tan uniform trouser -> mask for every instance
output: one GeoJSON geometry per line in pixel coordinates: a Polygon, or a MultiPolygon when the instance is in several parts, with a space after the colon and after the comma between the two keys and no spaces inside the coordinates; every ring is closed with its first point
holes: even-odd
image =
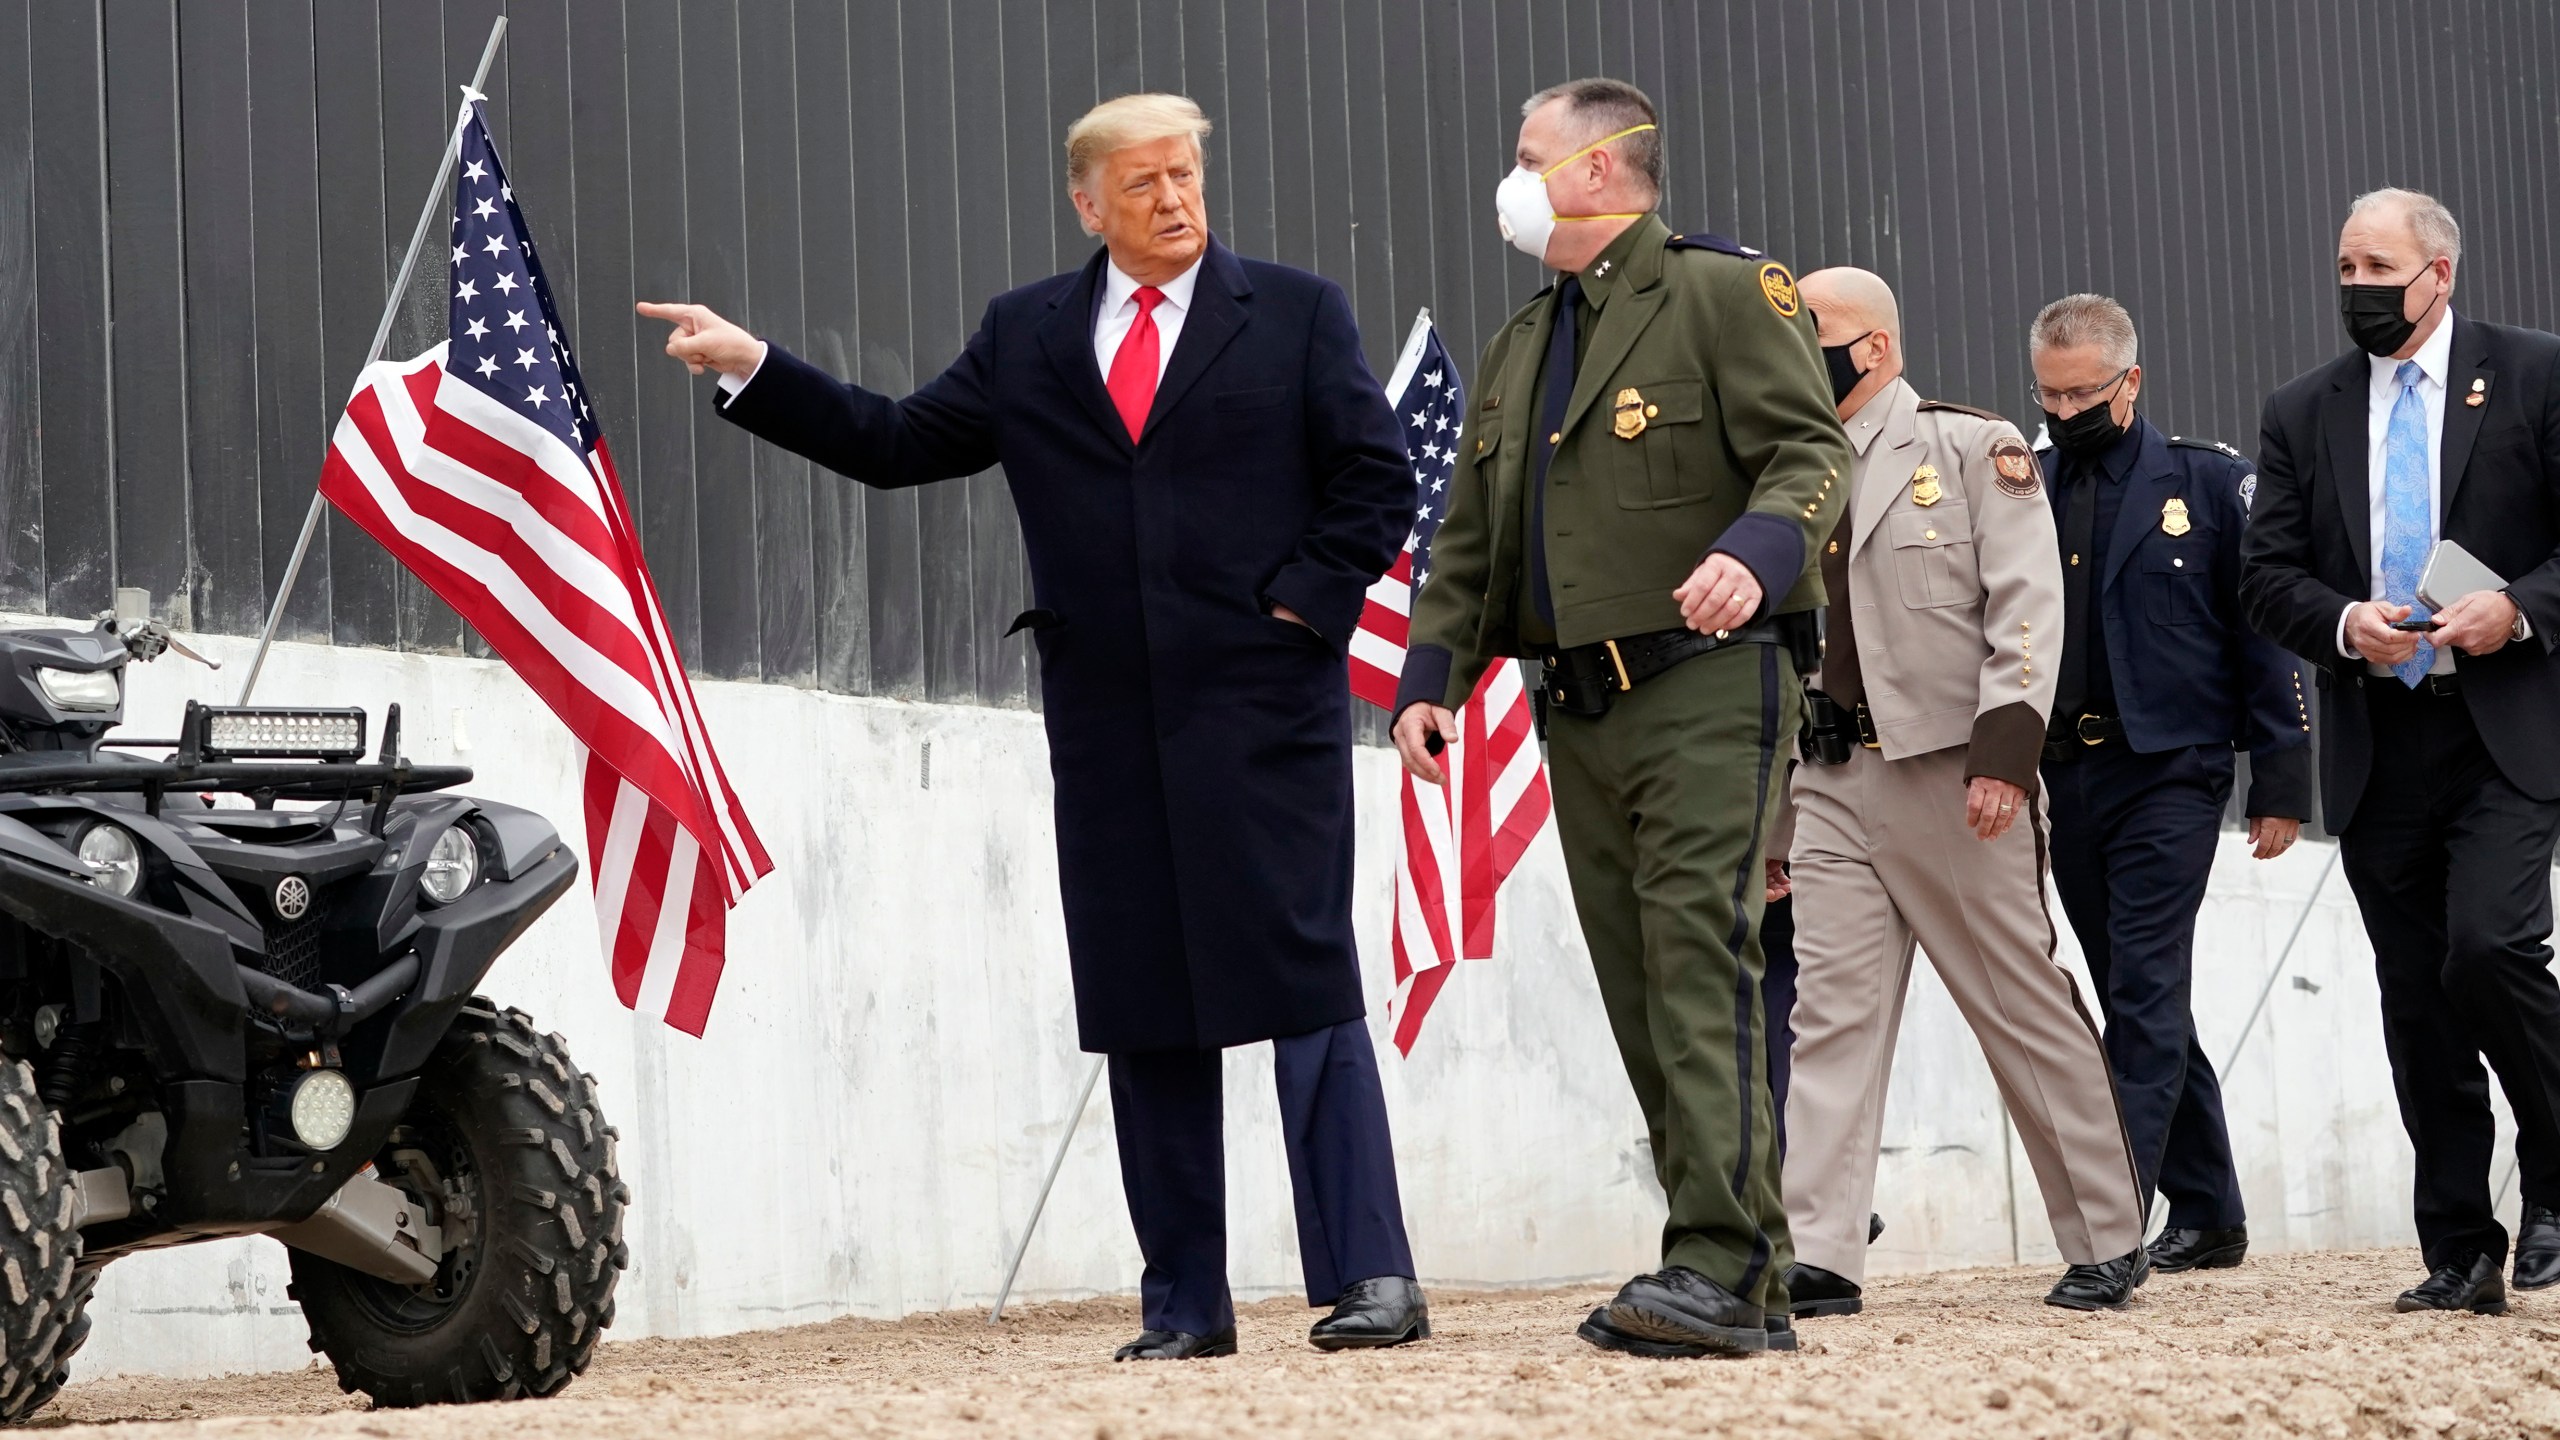
{"type": "Polygon", "coordinates": [[[1791,857],[1799,973],[1782,1186],[1798,1261],[1863,1283],[1884,1105],[1915,943],[1927,954],[1980,1043],[2045,1199],[2057,1246],[2069,1263],[2106,1262],[2139,1247],[2145,1218],[2104,1052],[2070,976],[2054,959],[2055,931],[2046,908],[2044,814],[2040,796],[2000,839],[1984,843],[1964,825],[1966,749],[1959,747],[1893,761],[1862,747],[1845,766],[1798,766],[1792,791],[1799,812],[1791,857]]]}

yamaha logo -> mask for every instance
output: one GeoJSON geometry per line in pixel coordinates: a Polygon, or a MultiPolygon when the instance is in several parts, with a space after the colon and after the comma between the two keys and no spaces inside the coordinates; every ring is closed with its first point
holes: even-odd
{"type": "Polygon", "coordinates": [[[299,875],[288,875],[276,884],[272,898],[274,910],[280,918],[290,921],[302,918],[311,906],[312,894],[309,882],[299,875]]]}

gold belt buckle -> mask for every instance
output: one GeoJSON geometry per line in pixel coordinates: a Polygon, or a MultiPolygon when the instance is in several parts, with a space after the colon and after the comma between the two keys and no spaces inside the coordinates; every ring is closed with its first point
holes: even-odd
{"type": "Polygon", "coordinates": [[[1632,682],[1616,640],[1606,640],[1604,645],[1616,669],[1622,693],[1632,692],[1632,682]]]}
{"type": "Polygon", "coordinates": [[[1881,750],[1880,738],[1874,724],[1872,713],[1865,701],[1858,701],[1854,709],[1853,716],[1862,749],[1881,750]],[[1879,738],[1870,739],[1871,735],[1879,738]]]}
{"type": "Polygon", "coordinates": [[[2104,743],[2104,736],[2093,737],[2087,734],[2086,729],[2088,722],[2102,718],[2091,714],[2083,713],[2075,725],[2075,733],[2085,747],[2094,747],[2104,743]]]}

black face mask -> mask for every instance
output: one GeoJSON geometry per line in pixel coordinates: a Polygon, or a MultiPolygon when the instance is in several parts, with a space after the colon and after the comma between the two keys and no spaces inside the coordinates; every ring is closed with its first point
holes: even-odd
{"type": "Polygon", "coordinates": [[[2406,292],[2419,276],[2413,276],[2410,281],[2395,285],[2369,284],[2341,284],[2339,308],[2342,321],[2352,343],[2370,355],[2388,357],[2404,347],[2426,315],[2414,321],[2405,316],[2406,292]]]}
{"type": "MultiPolygon", "coordinates": [[[[2100,455],[2122,438],[2128,428],[2114,420],[2112,406],[2117,390],[2111,385],[2108,396],[2066,419],[2058,417],[2048,410],[2043,412],[2048,437],[2064,456],[2084,459],[2100,455]]],[[[2120,386],[2123,379],[2121,375],[2115,385],[2120,386]]]]}
{"type": "Polygon", "coordinates": [[[1857,369],[1850,354],[1850,349],[1875,332],[1870,331],[1840,345],[1821,347],[1836,406],[1845,402],[1848,396],[1864,378],[1865,373],[1857,369]]]}

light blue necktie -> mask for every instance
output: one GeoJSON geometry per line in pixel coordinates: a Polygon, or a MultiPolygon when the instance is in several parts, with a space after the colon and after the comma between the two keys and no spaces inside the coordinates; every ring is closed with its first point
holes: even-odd
{"type": "MultiPolygon", "coordinates": [[[[2402,361],[2394,375],[2400,389],[2389,418],[2385,443],[2385,521],[2381,573],[2387,602],[2412,607],[2411,619],[2429,619],[2433,611],[2416,597],[2428,553],[2433,522],[2427,449],[2427,416],[2418,388],[2424,373],[2414,361],[2402,361]]],[[[2421,638],[2413,656],[2391,668],[2411,688],[2417,687],[2432,667],[2436,647],[2421,638]]]]}

